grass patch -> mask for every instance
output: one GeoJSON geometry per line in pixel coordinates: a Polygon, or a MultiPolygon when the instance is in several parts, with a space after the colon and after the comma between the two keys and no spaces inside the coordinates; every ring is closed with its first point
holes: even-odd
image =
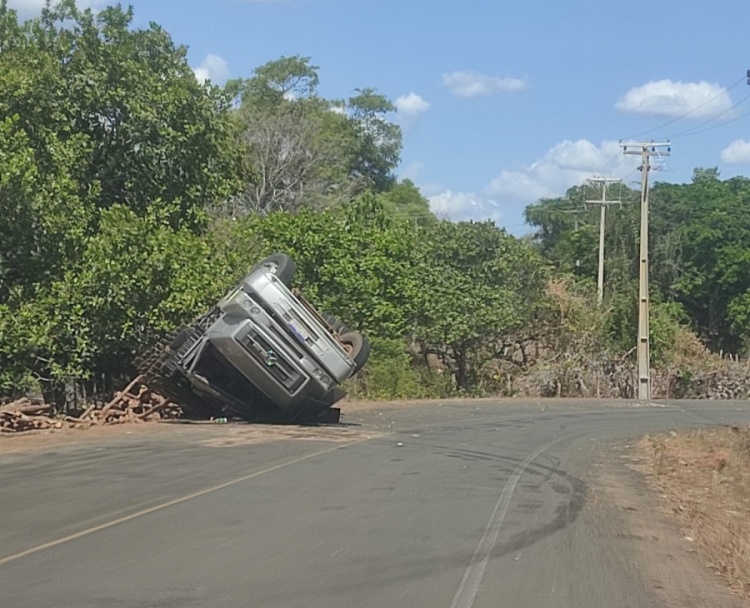
{"type": "Polygon", "coordinates": [[[683,525],[685,537],[693,542],[708,565],[724,577],[732,589],[750,599],[750,426],[733,426],[721,428],[690,431],[672,432],[667,435],[646,438],[642,445],[650,457],[652,478],[673,512],[683,525]]]}

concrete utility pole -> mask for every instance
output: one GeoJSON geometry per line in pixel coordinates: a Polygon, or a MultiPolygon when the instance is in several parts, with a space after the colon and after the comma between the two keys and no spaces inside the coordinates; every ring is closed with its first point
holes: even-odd
{"type": "Polygon", "coordinates": [[[601,305],[603,300],[604,278],[604,244],[606,211],[606,206],[610,204],[621,204],[621,200],[609,200],[606,198],[607,190],[609,184],[622,182],[619,178],[594,177],[587,180],[590,185],[601,184],[601,200],[586,200],[585,202],[589,204],[596,204],[600,205],[600,222],[599,245],[598,276],[598,305],[601,305]]]}
{"type": "Polygon", "coordinates": [[[639,312],[637,354],[638,362],[638,400],[649,400],[651,391],[650,370],[649,313],[649,254],[648,250],[649,228],[648,174],[651,169],[650,161],[651,155],[660,157],[669,156],[671,152],[671,144],[667,142],[652,142],[621,144],[624,154],[635,155],[641,155],[642,163],[639,169],[641,173],[641,212],[640,235],[639,312]]]}

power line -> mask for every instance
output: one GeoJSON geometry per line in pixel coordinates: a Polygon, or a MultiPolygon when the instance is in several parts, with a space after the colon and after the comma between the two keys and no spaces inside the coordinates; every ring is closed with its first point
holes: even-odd
{"type": "Polygon", "coordinates": [[[721,96],[737,87],[746,77],[744,76],[727,89],[723,89],[713,97],[678,116],[656,127],[622,138],[628,140],[634,139],[653,132],[660,130],[669,125],[688,116],[698,110],[711,103],[721,96]]]}
{"type": "Polygon", "coordinates": [[[723,111],[694,126],[672,135],[671,138],[676,138],[715,128],[734,121],[728,121],[720,125],[716,125],[707,129],[701,129],[701,126],[702,127],[735,109],[745,101],[750,98],[750,94],[748,94],[739,101],[723,111]],[[696,129],[700,129],[700,131],[696,131],[696,129]]]}
{"type": "Polygon", "coordinates": [[[687,137],[714,130],[725,126],[731,124],[748,116],[750,116],[750,112],[748,112],[732,119],[726,121],[720,124],[714,125],[695,131],[688,132],[682,135],[678,134],[672,138],[682,138],[687,137]]]}
{"type": "Polygon", "coordinates": [[[598,169],[598,173],[604,173],[604,170],[608,168],[620,155],[620,154],[619,150],[607,163],[598,169]]]}

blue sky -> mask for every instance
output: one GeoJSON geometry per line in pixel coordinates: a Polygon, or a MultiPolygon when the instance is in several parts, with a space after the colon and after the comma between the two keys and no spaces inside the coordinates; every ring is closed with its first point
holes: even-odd
{"type": "MultiPolygon", "coordinates": [[[[320,93],[327,98],[347,98],[359,87],[374,87],[398,105],[397,119],[405,131],[399,176],[413,179],[439,215],[456,219],[493,219],[516,235],[530,231],[523,223],[523,208],[543,197],[558,196],[593,175],[612,175],[634,184],[639,178],[637,157],[621,155],[620,138],[672,139],[672,154],[652,180],[688,183],[695,166],[719,166],[722,178],[750,174],[750,91],[744,74],[750,66],[747,0],[695,1],[530,0],[511,2],[476,0],[434,0],[430,2],[380,0],[132,0],[138,26],[159,22],[178,43],[189,46],[189,59],[197,74],[222,84],[227,78],[250,76],[254,68],[284,55],[307,55],[320,69],[320,93]]],[[[25,16],[38,12],[43,0],[9,0],[25,16]]],[[[101,0],[81,0],[80,5],[102,6],[101,0]]]]}

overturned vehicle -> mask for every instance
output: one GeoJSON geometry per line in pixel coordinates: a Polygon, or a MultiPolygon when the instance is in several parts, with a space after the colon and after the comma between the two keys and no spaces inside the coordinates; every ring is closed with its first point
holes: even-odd
{"type": "Polygon", "coordinates": [[[193,413],[205,416],[238,416],[251,421],[280,422],[338,422],[340,410],[332,406],[346,395],[339,386],[364,366],[370,354],[370,345],[365,335],[348,329],[342,322],[327,314],[318,312],[297,290],[291,287],[296,265],[287,254],[277,253],[258,263],[245,278],[210,311],[177,333],[171,340],[156,346],[139,358],[137,365],[149,386],[182,405],[193,413]]]}

